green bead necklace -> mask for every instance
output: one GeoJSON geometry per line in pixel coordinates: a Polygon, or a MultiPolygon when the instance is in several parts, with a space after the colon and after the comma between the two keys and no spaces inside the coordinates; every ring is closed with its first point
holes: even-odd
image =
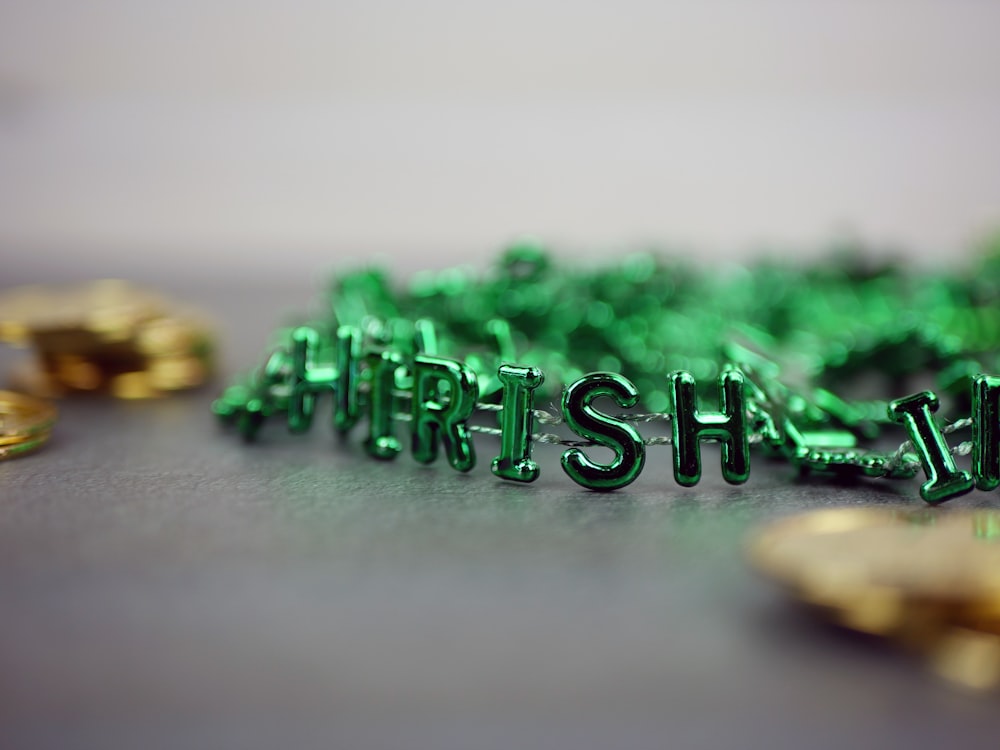
{"type": "Polygon", "coordinates": [[[212,406],[216,415],[251,440],[271,416],[283,416],[292,433],[310,430],[321,395],[331,396],[333,429],[346,434],[364,417],[369,425],[364,449],[374,458],[392,460],[404,450],[396,429],[407,422],[412,455],[418,462],[433,463],[442,449],[451,468],[467,472],[475,466],[474,433],[499,437],[499,452],[491,471],[502,480],[533,482],[542,470],[532,458],[532,443],[562,444],[562,469],[571,480],[594,491],[625,488],[641,474],[648,447],[671,445],[675,480],[682,486],[695,486],[702,476],[700,444],[720,442],[723,479],[737,485],[749,478],[751,448],[795,466],[801,473],[836,477],[903,479],[923,471],[922,499],[934,505],[977,488],[986,491],[1000,486],[1000,378],[981,373],[1000,370],[1000,253],[985,253],[965,275],[920,274],[889,263],[874,268],[856,254],[805,267],[772,262],[708,273],[681,261],[635,253],[612,265],[587,270],[574,263],[562,269],[536,244],[511,247],[481,276],[463,268],[416,274],[406,289],[393,289],[383,271],[363,270],[338,276],[327,291],[321,316],[278,330],[264,364],[228,387],[212,406]],[[950,423],[938,423],[939,395],[927,389],[890,402],[874,398],[847,400],[834,392],[870,394],[875,387],[899,389],[932,385],[954,410],[972,415],[950,423]],[[902,424],[909,439],[893,451],[859,446],[885,444],[885,427],[902,424]],[[949,448],[945,435],[972,427],[972,440],[949,448]],[[590,446],[609,447],[615,458],[603,464],[587,456],[590,446]],[[670,422],[669,435],[642,436],[639,426],[670,422]],[[971,454],[971,472],[958,469],[954,457],[971,454]],[[534,430],[563,424],[574,436],[534,430]],[[701,409],[699,403],[718,400],[718,412],[701,409]],[[549,410],[534,406],[545,398],[559,405],[549,410]],[[499,426],[481,423],[493,414],[499,426]]]}

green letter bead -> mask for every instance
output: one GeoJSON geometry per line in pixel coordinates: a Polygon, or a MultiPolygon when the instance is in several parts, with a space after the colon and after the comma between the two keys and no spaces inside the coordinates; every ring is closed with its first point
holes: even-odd
{"type": "Polygon", "coordinates": [[[640,395],[631,381],[619,374],[598,372],[585,375],[565,389],[562,396],[562,412],[567,425],[577,435],[612,449],[615,453],[614,461],[606,465],[593,462],[578,448],[571,448],[564,452],[561,459],[562,468],[572,480],[587,488],[597,490],[614,490],[628,485],[638,477],[644,465],[645,447],[641,436],[632,424],[596,411],[591,404],[597,397],[608,396],[619,406],[625,408],[635,406],[640,395]]]}
{"type": "Polygon", "coordinates": [[[749,478],[749,443],[746,431],[746,409],[743,393],[744,377],[741,371],[731,370],[719,375],[719,397],[722,413],[702,413],[698,411],[696,382],[692,375],[681,370],[667,375],[672,399],[672,427],[674,472],[675,480],[683,486],[694,486],[701,478],[700,441],[707,438],[722,440],[721,458],[723,479],[732,484],[741,484],[749,478]]]}
{"type": "Polygon", "coordinates": [[[991,490],[1000,486],[1000,377],[979,374],[972,380],[972,409],[973,431],[972,471],[978,490],[991,490]]]}
{"type": "Polygon", "coordinates": [[[315,411],[317,396],[324,391],[334,391],[338,378],[336,369],[331,365],[321,365],[317,362],[320,345],[318,332],[313,327],[303,326],[295,329],[291,334],[291,361],[292,367],[288,408],[288,427],[291,432],[299,433],[307,431],[311,427],[315,411]]]}
{"type": "Polygon", "coordinates": [[[365,449],[372,456],[381,459],[394,459],[401,450],[400,441],[395,437],[393,428],[394,416],[393,411],[394,403],[395,371],[404,363],[401,353],[391,350],[386,350],[379,353],[369,353],[366,358],[371,372],[371,389],[369,395],[369,436],[365,443],[365,449]]]}
{"type": "Polygon", "coordinates": [[[491,468],[493,474],[503,479],[524,482],[535,482],[540,472],[537,463],[531,459],[533,416],[533,391],[545,381],[541,370],[535,367],[504,364],[498,368],[498,378],[502,385],[501,442],[500,455],[493,460],[491,468]]]}
{"type": "Polygon", "coordinates": [[[926,391],[890,402],[887,413],[894,420],[905,425],[910,438],[917,450],[924,471],[928,479],[921,487],[920,492],[922,498],[929,504],[937,504],[972,491],[975,483],[967,471],[958,471],[942,434],[931,416],[939,406],[938,398],[933,392],[926,391]]]}
{"type": "Polygon", "coordinates": [[[361,335],[358,328],[342,324],[337,331],[337,377],[333,415],[333,425],[336,430],[343,434],[349,431],[358,421],[360,414],[358,390],[360,379],[360,371],[359,352],[361,335]]]}
{"type": "Polygon", "coordinates": [[[254,440],[267,417],[271,415],[270,406],[266,398],[252,397],[247,400],[238,416],[238,429],[246,443],[254,440]]]}
{"type": "Polygon", "coordinates": [[[469,471],[475,466],[475,454],[467,424],[475,409],[478,392],[475,374],[462,363],[439,357],[419,354],[414,357],[413,371],[414,375],[412,406],[412,450],[415,459],[422,463],[431,463],[437,458],[439,438],[444,443],[446,455],[451,466],[458,471],[469,471]],[[447,383],[447,404],[443,405],[438,402],[442,382],[447,383]]]}
{"type": "Polygon", "coordinates": [[[437,332],[436,326],[432,320],[424,318],[414,321],[414,331],[413,344],[415,352],[430,355],[439,355],[439,350],[437,332]]]}
{"type": "Polygon", "coordinates": [[[222,398],[228,403],[227,408],[232,418],[236,420],[238,430],[245,441],[252,442],[267,418],[277,412],[287,411],[288,378],[290,371],[290,355],[286,350],[278,349],[270,355],[262,368],[244,386],[227,389],[222,398]]]}

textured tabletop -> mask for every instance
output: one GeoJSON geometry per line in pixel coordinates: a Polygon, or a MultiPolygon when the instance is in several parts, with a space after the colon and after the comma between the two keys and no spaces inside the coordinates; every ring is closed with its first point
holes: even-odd
{"type": "MultiPolygon", "coordinates": [[[[363,455],[360,428],[345,441],[320,428],[305,436],[290,435],[275,423],[251,446],[218,428],[208,411],[214,386],[201,392],[153,402],[66,400],[52,443],[38,454],[0,464],[0,721],[4,747],[184,748],[205,747],[500,748],[794,748],[994,746],[1000,719],[995,696],[963,694],[931,676],[917,659],[814,622],[746,568],[741,552],[746,531],[761,521],[798,510],[846,504],[921,504],[915,482],[839,486],[795,480],[788,467],[756,461],[747,485],[730,488],[719,477],[717,450],[705,448],[705,480],[687,490],[672,481],[669,447],[651,448],[645,471],[631,487],[609,495],[582,490],[562,474],[557,447],[538,446],[541,479],[528,487],[496,480],[488,470],[497,442],[477,436],[478,467],[462,476],[443,463],[421,467],[406,453],[393,463],[377,463],[363,455]]],[[[311,288],[280,290],[187,290],[221,325],[223,376],[253,364],[282,310],[304,308],[311,288]]],[[[977,493],[954,501],[964,507],[998,507],[995,494],[977,493]]]]}

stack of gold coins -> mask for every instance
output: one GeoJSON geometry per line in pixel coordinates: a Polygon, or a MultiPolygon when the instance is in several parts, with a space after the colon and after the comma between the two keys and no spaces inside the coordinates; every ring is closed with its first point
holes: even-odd
{"type": "Polygon", "coordinates": [[[887,638],[925,654],[935,671],[955,683],[969,688],[984,689],[1000,686],[1000,511],[949,512],[940,510],[909,511],[872,508],[847,508],[822,510],[777,521],[752,535],[747,554],[755,568],[787,587],[796,598],[841,626],[887,638]]]}
{"type": "Polygon", "coordinates": [[[211,335],[208,327],[199,317],[178,311],[161,295],[122,281],[106,280],[68,287],[21,286],[0,294],[0,340],[18,346],[33,346],[37,358],[10,373],[13,386],[33,394],[54,397],[76,392],[107,392],[122,398],[148,398],[201,385],[209,375],[211,360],[211,335]]]}
{"type": "Polygon", "coordinates": [[[8,391],[0,391],[0,460],[13,458],[37,449],[48,441],[57,416],[56,410],[51,403],[34,397],[8,391]]]}

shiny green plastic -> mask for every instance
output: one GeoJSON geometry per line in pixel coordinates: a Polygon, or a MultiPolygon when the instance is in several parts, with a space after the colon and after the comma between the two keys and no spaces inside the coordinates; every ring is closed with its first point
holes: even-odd
{"type": "Polygon", "coordinates": [[[532,482],[538,478],[540,471],[538,464],[531,458],[533,419],[533,393],[545,380],[541,370],[535,367],[504,364],[498,368],[498,378],[502,385],[501,440],[500,455],[493,459],[491,470],[494,475],[503,479],[522,482],[532,482]]]}
{"type": "Polygon", "coordinates": [[[498,376],[498,367],[504,362],[516,360],[516,352],[509,325],[506,321],[499,319],[491,319],[485,323],[484,329],[489,339],[492,339],[492,351],[488,353],[472,352],[467,355],[464,361],[476,374],[480,399],[491,399],[502,390],[503,386],[498,376]]]}
{"type": "Polygon", "coordinates": [[[670,373],[668,379],[672,400],[672,425],[674,472],[675,480],[683,486],[694,486],[701,478],[700,441],[706,439],[722,440],[722,474],[727,483],[738,484],[748,480],[750,467],[749,446],[746,429],[746,409],[743,396],[744,379],[741,372],[730,370],[719,376],[719,399],[722,413],[706,413],[698,411],[696,383],[692,374],[683,371],[670,373]]]}
{"type": "Polygon", "coordinates": [[[272,352],[259,372],[247,383],[227,389],[224,395],[231,418],[235,419],[238,430],[245,441],[250,442],[255,440],[260,430],[269,418],[275,414],[285,412],[287,408],[288,388],[288,379],[291,368],[291,356],[287,350],[279,349],[272,352]]]}
{"type": "Polygon", "coordinates": [[[414,357],[413,372],[412,420],[412,450],[414,458],[421,463],[431,463],[437,458],[439,441],[443,443],[449,464],[458,471],[470,471],[475,465],[475,452],[467,424],[475,409],[478,391],[474,372],[463,363],[435,356],[419,354],[414,357]],[[442,385],[446,385],[446,403],[441,402],[442,385]]]}
{"type": "Polygon", "coordinates": [[[333,364],[319,363],[320,335],[313,327],[303,326],[295,329],[292,333],[290,392],[287,418],[289,431],[297,433],[305,432],[311,427],[316,407],[317,397],[324,392],[334,392],[337,386],[338,374],[333,364]]]}
{"type": "Polygon", "coordinates": [[[432,319],[421,318],[414,322],[414,348],[415,352],[429,355],[440,355],[437,327],[432,319]]]}
{"type": "MultiPolygon", "coordinates": [[[[530,458],[532,422],[540,422],[537,413],[510,424],[533,403],[547,406],[587,372],[619,372],[641,395],[641,430],[659,443],[660,414],[670,414],[672,402],[686,403],[695,415],[698,399],[713,399],[720,372],[744,373],[744,437],[728,460],[734,465],[751,441],[768,455],[816,476],[901,478],[920,471],[916,451],[894,451],[889,445],[904,439],[895,422],[909,423],[873,393],[863,400],[847,397],[873,384],[915,378],[934,383],[952,422],[973,413],[972,475],[979,489],[1000,488],[1000,377],[975,375],[1000,369],[1000,240],[996,240],[968,271],[928,271],[875,260],[864,248],[839,246],[827,260],[808,264],[765,261],[738,268],[703,268],[682,259],[639,252],[589,266],[579,259],[562,263],[537,242],[519,242],[482,273],[468,267],[418,271],[407,286],[393,284],[389,274],[372,268],[343,273],[328,286],[319,318],[304,317],[278,329],[268,342],[266,363],[229,386],[211,405],[218,418],[252,440],[267,423],[286,419],[293,432],[307,430],[333,378],[333,426],[343,434],[365,414],[375,414],[371,449],[376,455],[395,456],[393,413],[412,412],[413,356],[421,354],[461,361],[473,372],[483,413],[491,413],[512,394],[498,373],[502,362],[515,362],[545,374],[536,387],[514,386],[518,406],[505,408],[496,475],[522,482],[537,475],[538,465],[530,458]],[[382,361],[371,357],[382,350],[398,351],[404,364],[394,367],[392,389],[382,361]],[[694,383],[685,397],[661,373],[688,372],[694,383]],[[303,323],[316,332],[318,341],[300,340],[303,323]]],[[[700,476],[699,440],[723,440],[724,454],[733,438],[701,431],[682,414],[674,460],[679,483],[693,484],[700,476]]],[[[925,452],[940,465],[928,491],[933,500],[964,489],[963,473],[951,473],[943,440],[934,437],[930,419],[916,406],[911,433],[924,421],[925,452]]],[[[448,405],[450,386],[433,379],[422,386],[424,404],[448,405]]],[[[545,442],[590,450],[546,418],[545,442]]],[[[723,474],[739,481],[746,473],[732,464],[723,474]]],[[[716,431],[720,414],[699,415],[716,431]]]]}
{"type": "Polygon", "coordinates": [[[366,358],[371,377],[368,401],[369,435],[365,442],[365,448],[369,455],[379,459],[394,459],[401,451],[400,440],[395,436],[394,423],[394,412],[395,400],[393,395],[396,371],[403,365],[404,358],[399,352],[392,350],[385,350],[381,352],[367,354],[366,358]]]}
{"type": "Polygon", "coordinates": [[[844,430],[831,430],[818,430],[802,431],[802,438],[806,444],[817,448],[830,449],[854,449],[857,445],[857,439],[854,433],[844,430]]]}
{"type": "Polygon", "coordinates": [[[245,403],[239,412],[237,419],[239,431],[245,441],[250,442],[254,440],[265,421],[272,413],[266,399],[251,397],[245,403]]]}
{"type": "Polygon", "coordinates": [[[933,392],[925,391],[890,402],[888,410],[891,417],[905,426],[910,438],[916,449],[927,479],[920,488],[921,497],[929,504],[938,504],[971,491],[975,485],[972,477],[968,472],[958,470],[943,435],[931,416],[938,409],[939,401],[933,392]]]}
{"type": "Polygon", "coordinates": [[[359,389],[360,383],[360,362],[361,358],[360,345],[361,335],[360,330],[353,326],[343,325],[338,327],[336,334],[336,370],[337,374],[335,390],[333,421],[334,428],[341,434],[347,433],[357,422],[361,414],[359,389]]]}
{"type": "Polygon", "coordinates": [[[645,458],[645,446],[641,436],[633,425],[593,409],[592,402],[602,396],[610,397],[619,407],[630,408],[638,404],[639,394],[634,384],[622,375],[615,373],[597,372],[585,375],[568,386],[562,395],[562,413],[567,425],[575,434],[614,450],[615,456],[610,464],[597,463],[588,458],[580,448],[570,448],[563,453],[561,463],[566,474],[574,481],[584,487],[595,490],[615,490],[626,486],[635,480],[642,471],[645,458]]]}
{"type": "Polygon", "coordinates": [[[978,489],[986,491],[996,489],[1000,484],[1000,377],[979,374],[972,379],[972,391],[973,448],[972,457],[972,473],[978,489]]]}
{"type": "MultiPolygon", "coordinates": [[[[890,454],[875,451],[839,450],[835,443],[836,439],[845,433],[838,431],[832,435],[800,432],[791,421],[785,419],[782,425],[783,438],[782,453],[797,467],[801,475],[818,475],[835,476],[842,479],[873,478],[887,478],[900,479],[914,477],[915,471],[908,462],[893,462],[890,454]]],[[[853,445],[839,447],[853,448],[853,445]]]]}

